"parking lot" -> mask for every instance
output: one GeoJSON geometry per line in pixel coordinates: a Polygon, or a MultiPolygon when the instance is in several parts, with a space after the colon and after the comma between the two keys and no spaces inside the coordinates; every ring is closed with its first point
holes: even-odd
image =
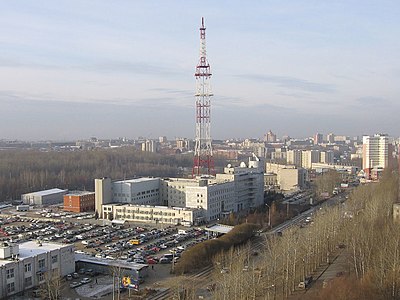
{"type": "MultiPolygon", "coordinates": [[[[188,248],[207,239],[203,229],[160,225],[156,226],[149,224],[134,224],[127,222],[123,224],[111,224],[91,218],[80,215],[76,215],[60,212],[51,212],[39,210],[17,215],[17,212],[10,210],[6,212],[3,210],[0,216],[0,240],[6,241],[22,242],[32,240],[39,240],[43,242],[49,242],[75,244],[76,253],[85,254],[106,261],[123,261],[128,263],[147,264],[149,270],[147,278],[140,278],[140,287],[161,286],[160,282],[170,276],[171,264],[179,263],[179,259],[182,253],[188,248]]],[[[72,274],[63,280],[63,284],[66,295],[70,293],[73,300],[74,295],[88,298],[93,297],[105,299],[112,291],[112,276],[105,274],[95,274],[89,270],[76,270],[76,274],[72,274]]]]}

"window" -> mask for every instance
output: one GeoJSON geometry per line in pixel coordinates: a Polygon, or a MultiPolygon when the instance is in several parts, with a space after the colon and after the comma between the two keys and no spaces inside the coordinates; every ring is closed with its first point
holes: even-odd
{"type": "Polygon", "coordinates": [[[9,269],[6,271],[7,277],[7,279],[14,278],[14,269],[9,269]]]}
{"type": "Polygon", "coordinates": [[[11,293],[15,291],[15,283],[13,282],[9,283],[7,285],[7,293],[11,293]]]}
{"type": "Polygon", "coordinates": [[[25,267],[25,272],[31,272],[32,268],[31,263],[27,263],[29,264],[25,264],[24,269],[25,267]]]}
{"type": "Polygon", "coordinates": [[[45,267],[45,259],[42,259],[38,261],[38,265],[39,269],[44,269],[45,267]]]}
{"type": "Polygon", "coordinates": [[[43,282],[45,279],[45,274],[44,273],[40,273],[38,276],[38,280],[39,282],[43,282]]]}
{"type": "Polygon", "coordinates": [[[58,256],[56,255],[51,257],[52,261],[53,264],[58,262],[58,256]]]}
{"type": "Polygon", "coordinates": [[[32,285],[32,277],[29,277],[25,278],[25,287],[28,287],[32,285]]]}

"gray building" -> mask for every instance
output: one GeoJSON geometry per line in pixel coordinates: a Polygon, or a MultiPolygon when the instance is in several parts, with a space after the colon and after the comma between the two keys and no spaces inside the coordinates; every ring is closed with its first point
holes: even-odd
{"type": "Polygon", "coordinates": [[[65,245],[53,243],[38,243],[34,241],[30,241],[19,244],[5,243],[0,244],[0,299],[9,297],[16,294],[40,285],[44,283],[51,278],[58,277],[62,277],[75,271],[75,258],[73,245],[65,245]]]}
{"type": "Polygon", "coordinates": [[[38,206],[47,205],[62,204],[63,202],[63,196],[69,191],[57,188],[52,189],[35,192],[25,194],[21,195],[21,200],[22,200],[24,204],[33,205],[40,205],[38,206]]]}

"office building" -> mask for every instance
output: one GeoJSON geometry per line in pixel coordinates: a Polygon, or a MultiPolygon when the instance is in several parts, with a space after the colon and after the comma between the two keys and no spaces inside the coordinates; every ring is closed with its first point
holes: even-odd
{"type": "Polygon", "coordinates": [[[94,212],[95,208],[95,194],[94,192],[82,191],[72,191],[65,195],[64,196],[64,208],[62,208],[66,211],[75,212],[94,212]]]}
{"type": "Polygon", "coordinates": [[[100,218],[107,219],[125,219],[134,221],[143,220],[147,222],[159,222],[173,224],[180,222],[194,222],[199,220],[206,221],[218,220],[232,212],[249,209],[263,204],[263,163],[258,160],[249,161],[249,168],[243,162],[240,167],[227,166],[223,173],[215,176],[201,176],[195,179],[175,178],[142,178],[112,182],[109,178],[95,179],[96,205],[96,210],[100,218]],[[165,212],[169,218],[163,217],[165,212]]]}
{"type": "Polygon", "coordinates": [[[0,246],[0,299],[9,298],[13,295],[43,284],[54,278],[61,278],[75,271],[75,265],[74,246],[54,243],[39,243],[35,241],[31,241],[17,244],[3,242],[0,246]]]}

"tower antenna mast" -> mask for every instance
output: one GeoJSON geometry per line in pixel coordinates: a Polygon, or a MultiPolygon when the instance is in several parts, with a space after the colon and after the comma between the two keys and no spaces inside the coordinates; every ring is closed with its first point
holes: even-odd
{"type": "Polygon", "coordinates": [[[195,77],[196,79],[196,91],[195,95],[196,99],[196,130],[194,156],[194,160],[192,173],[192,177],[203,175],[215,175],[212,147],[211,130],[211,97],[213,96],[210,83],[211,75],[210,65],[207,60],[206,51],[206,40],[205,33],[204,18],[201,19],[200,36],[200,56],[199,61],[196,67],[195,77]]]}

